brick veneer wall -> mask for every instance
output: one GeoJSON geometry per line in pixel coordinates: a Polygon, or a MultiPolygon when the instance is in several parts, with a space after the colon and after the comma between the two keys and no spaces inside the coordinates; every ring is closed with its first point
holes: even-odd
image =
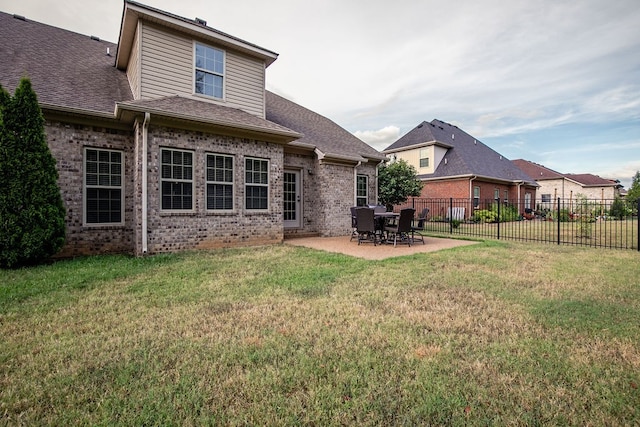
{"type": "Polygon", "coordinates": [[[302,214],[301,228],[285,228],[284,231],[285,236],[290,236],[306,234],[317,234],[319,225],[318,216],[318,190],[316,170],[316,161],[314,156],[294,153],[284,153],[284,163],[286,168],[300,171],[301,181],[301,216],[302,214]]]}
{"type": "MultiPolygon", "coordinates": [[[[277,243],[283,241],[283,146],[262,141],[160,127],[151,124],[148,135],[148,159],[149,163],[148,182],[148,253],[170,252],[188,249],[228,247],[277,243]],[[193,211],[180,213],[162,211],[160,204],[160,171],[159,157],[161,148],[170,148],[189,150],[194,153],[194,202],[193,211]],[[206,210],[205,153],[220,153],[234,156],[234,210],[228,213],[211,212],[206,210]],[[269,160],[269,202],[267,211],[249,211],[244,208],[244,166],[246,156],[269,160]]],[[[136,253],[140,254],[142,248],[136,245],[136,253]]]]}
{"type": "Polygon", "coordinates": [[[132,132],[104,127],[65,123],[48,119],[45,124],[45,130],[49,147],[56,161],[59,175],[59,184],[66,211],[66,243],[57,256],[66,257],[104,253],[131,253],[133,249],[133,203],[132,146],[133,137],[132,132]],[[83,226],[83,195],[84,147],[120,150],[124,151],[125,171],[124,191],[125,195],[125,222],[123,226],[83,226]]]}
{"type": "MultiPolygon", "coordinates": [[[[349,235],[352,230],[350,209],[355,203],[355,181],[354,166],[328,163],[322,163],[317,166],[319,203],[317,212],[319,223],[319,231],[321,236],[329,237],[349,235]]],[[[357,174],[369,176],[369,195],[371,199],[375,198],[375,189],[377,185],[376,177],[377,165],[372,163],[367,163],[357,167],[357,174]]],[[[375,203],[375,200],[370,200],[370,203],[375,203]]]]}

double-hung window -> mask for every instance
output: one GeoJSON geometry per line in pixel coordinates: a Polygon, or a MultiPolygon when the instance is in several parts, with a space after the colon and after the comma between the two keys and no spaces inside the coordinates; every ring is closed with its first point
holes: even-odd
{"type": "Polygon", "coordinates": [[[162,210],[193,210],[193,152],[181,150],[169,149],[161,149],[161,200],[162,210]]]}
{"type": "Polygon", "coordinates": [[[368,206],[368,177],[365,175],[357,175],[356,182],[356,206],[368,206]]]}
{"type": "Polygon", "coordinates": [[[86,147],[84,161],[85,171],[84,206],[84,223],[93,225],[104,224],[120,224],[124,222],[123,184],[124,180],[123,153],[120,151],[90,148],[86,147]]]}
{"type": "Polygon", "coordinates": [[[245,158],[245,208],[248,210],[268,210],[269,166],[268,160],[254,158],[245,158]]]}
{"type": "Polygon", "coordinates": [[[233,157],[228,155],[216,154],[206,154],[206,186],[207,210],[233,210],[233,182],[234,176],[233,163],[233,157]]]}
{"type": "Polygon", "coordinates": [[[419,162],[420,168],[428,168],[429,166],[429,150],[427,149],[420,149],[420,158],[419,162]]]}
{"type": "Polygon", "coordinates": [[[205,95],[223,100],[224,89],[225,55],[224,51],[208,46],[199,43],[195,43],[195,93],[205,95]]]}
{"type": "Polygon", "coordinates": [[[479,207],[480,197],[480,187],[478,186],[474,186],[473,189],[473,204],[474,208],[478,208],[479,207]]]}

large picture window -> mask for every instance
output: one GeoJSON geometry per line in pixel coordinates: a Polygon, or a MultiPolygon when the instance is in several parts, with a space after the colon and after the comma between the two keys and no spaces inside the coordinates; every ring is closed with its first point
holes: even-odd
{"type": "Polygon", "coordinates": [[[123,161],[123,153],[119,151],[89,148],[85,148],[85,154],[84,163],[85,171],[84,216],[86,224],[122,224],[124,216],[123,191],[124,174],[123,161]]]}
{"type": "Polygon", "coordinates": [[[233,169],[233,156],[214,154],[207,154],[206,159],[206,173],[207,209],[212,210],[233,210],[233,180],[234,176],[233,169]]]}
{"type": "Polygon", "coordinates": [[[161,149],[161,204],[162,210],[191,210],[193,207],[193,153],[188,151],[165,149],[161,149]]]}
{"type": "Polygon", "coordinates": [[[368,177],[365,175],[357,175],[356,186],[356,206],[368,206],[368,177]]]}
{"type": "Polygon", "coordinates": [[[247,210],[268,210],[268,205],[269,172],[268,171],[269,165],[268,160],[252,158],[245,159],[245,206],[247,210]]]}
{"type": "Polygon", "coordinates": [[[224,91],[224,69],[225,55],[224,51],[217,49],[199,43],[195,43],[195,93],[210,96],[216,98],[222,99],[224,91]]]}

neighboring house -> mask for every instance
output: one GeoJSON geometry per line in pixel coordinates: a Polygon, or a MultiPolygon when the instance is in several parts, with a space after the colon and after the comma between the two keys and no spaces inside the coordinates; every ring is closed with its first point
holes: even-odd
{"type": "Polygon", "coordinates": [[[536,163],[522,159],[518,159],[513,161],[522,171],[536,180],[540,186],[536,202],[536,206],[543,208],[548,208],[554,204],[557,199],[575,200],[578,195],[586,196],[589,199],[606,200],[610,200],[620,195],[621,186],[618,181],[606,179],[590,174],[563,174],[536,163]]]}
{"type": "Polygon", "coordinates": [[[431,122],[423,122],[395,142],[382,152],[392,159],[404,159],[417,170],[418,177],[424,184],[421,197],[430,198],[450,198],[473,199],[473,206],[464,214],[468,217],[473,214],[472,210],[482,208],[498,199],[505,204],[515,204],[521,213],[526,209],[533,209],[533,203],[538,185],[509,160],[455,126],[438,119],[431,122]]]}
{"type": "Polygon", "coordinates": [[[0,12],[0,84],[12,93],[23,75],[30,79],[43,111],[48,144],[57,162],[59,182],[67,213],[67,242],[59,256],[70,256],[110,252],[155,253],[190,249],[278,243],[287,235],[348,235],[351,231],[349,208],[363,198],[372,203],[377,200],[377,168],[384,156],[330,120],[265,90],[266,68],[278,58],[276,53],[209,27],[200,19],[187,19],[131,1],[125,0],[118,45],[0,12]]]}

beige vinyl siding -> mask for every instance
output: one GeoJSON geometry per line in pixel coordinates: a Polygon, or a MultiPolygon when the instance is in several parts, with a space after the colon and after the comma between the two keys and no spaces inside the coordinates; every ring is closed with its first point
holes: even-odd
{"type": "MultiPolygon", "coordinates": [[[[176,33],[145,23],[142,27],[141,87],[140,98],[147,99],[177,95],[190,96],[194,95],[194,40],[176,33]]],[[[224,100],[218,100],[221,105],[240,109],[264,118],[264,100],[265,76],[264,62],[226,49],[209,42],[198,41],[202,43],[225,51],[225,73],[224,100]]]]}
{"type": "Polygon", "coordinates": [[[243,110],[263,118],[265,117],[264,106],[265,71],[264,62],[230,51],[227,51],[225,76],[226,80],[226,100],[229,105],[243,110]]]}
{"type": "Polygon", "coordinates": [[[142,27],[142,48],[141,89],[141,99],[147,99],[178,95],[192,95],[193,73],[192,69],[193,60],[191,39],[172,33],[165,32],[155,27],[145,24],[142,27]]]}
{"type": "Polygon", "coordinates": [[[140,43],[140,32],[136,31],[129,59],[127,70],[127,77],[135,100],[140,98],[140,43]]]}

